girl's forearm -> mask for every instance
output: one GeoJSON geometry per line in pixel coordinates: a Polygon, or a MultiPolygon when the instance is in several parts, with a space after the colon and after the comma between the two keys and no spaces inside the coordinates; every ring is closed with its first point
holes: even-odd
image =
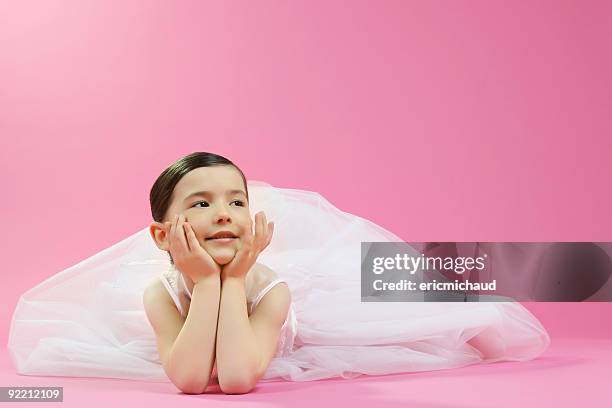
{"type": "Polygon", "coordinates": [[[170,370],[173,374],[175,380],[191,389],[204,391],[209,382],[215,358],[215,345],[220,296],[220,280],[218,276],[212,276],[203,280],[194,285],[188,314],[184,324],[172,347],[169,359],[170,363],[170,370]]]}
{"type": "Polygon", "coordinates": [[[236,379],[240,381],[245,378],[253,378],[260,364],[260,352],[256,337],[251,327],[248,315],[244,277],[223,277],[221,283],[221,297],[217,332],[216,355],[217,372],[220,384],[224,381],[231,382],[236,379]]]}

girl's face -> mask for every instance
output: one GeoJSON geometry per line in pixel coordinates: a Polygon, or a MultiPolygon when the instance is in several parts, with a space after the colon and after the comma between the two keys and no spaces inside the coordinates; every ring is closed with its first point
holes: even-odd
{"type": "Polygon", "coordinates": [[[239,172],[231,166],[199,167],[186,174],[176,185],[171,198],[171,204],[167,212],[165,221],[172,221],[175,214],[184,214],[186,222],[191,225],[200,244],[219,265],[225,265],[232,260],[241,245],[241,238],[251,226],[251,218],[243,180],[239,172]],[[229,231],[239,238],[226,242],[205,239],[221,231],[229,231]]]}

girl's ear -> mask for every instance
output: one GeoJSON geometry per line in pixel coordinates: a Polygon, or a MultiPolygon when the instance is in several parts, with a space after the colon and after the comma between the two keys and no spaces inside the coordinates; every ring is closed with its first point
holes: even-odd
{"type": "Polygon", "coordinates": [[[162,250],[167,251],[169,250],[168,233],[164,227],[163,223],[156,222],[152,222],[149,228],[150,234],[154,241],[157,247],[162,250]]]}

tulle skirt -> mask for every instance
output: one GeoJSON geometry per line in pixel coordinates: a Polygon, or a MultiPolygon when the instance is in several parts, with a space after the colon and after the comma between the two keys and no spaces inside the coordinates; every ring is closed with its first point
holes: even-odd
{"type": "MultiPolygon", "coordinates": [[[[547,331],[533,315],[518,302],[361,302],[361,242],[402,242],[397,236],[366,219],[341,211],[316,192],[276,187],[262,181],[248,181],[251,216],[263,209],[269,221],[275,221],[274,238],[257,261],[270,267],[289,283],[298,328],[292,351],[273,358],[262,380],[306,381],[334,377],[350,378],[364,374],[373,375],[434,370],[507,360],[521,361],[536,358],[551,343],[547,331]]],[[[147,227],[75,265],[52,276],[21,295],[12,319],[8,347],[18,373],[26,375],[98,377],[168,382],[159,358],[154,334],[143,309],[142,294],[145,286],[170,267],[168,254],[156,248],[147,227]]]]}

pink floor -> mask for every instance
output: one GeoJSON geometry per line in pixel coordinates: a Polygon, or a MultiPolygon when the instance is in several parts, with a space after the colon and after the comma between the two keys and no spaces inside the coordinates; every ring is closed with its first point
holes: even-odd
{"type": "Polygon", "coordinates": [[[570,407],[587,406],[600,407],[612,405],[612,396],[610,370],[612,366],[612,339],[553,338],[550,348],[540,358],[526,362],[506,362],[473,366],[456,369],[372,377],[363,376],[352,380],[336,379],[302,383],[289,382],[260,383],[251,393],[242,395],[224,395],[220,391],[199,395],[185,395],[176,390],[172,384],[91,378],[45,377],[22,376],[15,374],[8,352],[4,348],[1,359],[0,386],[64,386],[64,403],[45,403],[44,406],[100,406],[137,404],[144,407],[195,406],[233,406],[235,402],[248,402],[248,407],[301,406],[306,407],[340,405],[344,406],[395,407],[524,407],[541,406],[570,407]]]}

